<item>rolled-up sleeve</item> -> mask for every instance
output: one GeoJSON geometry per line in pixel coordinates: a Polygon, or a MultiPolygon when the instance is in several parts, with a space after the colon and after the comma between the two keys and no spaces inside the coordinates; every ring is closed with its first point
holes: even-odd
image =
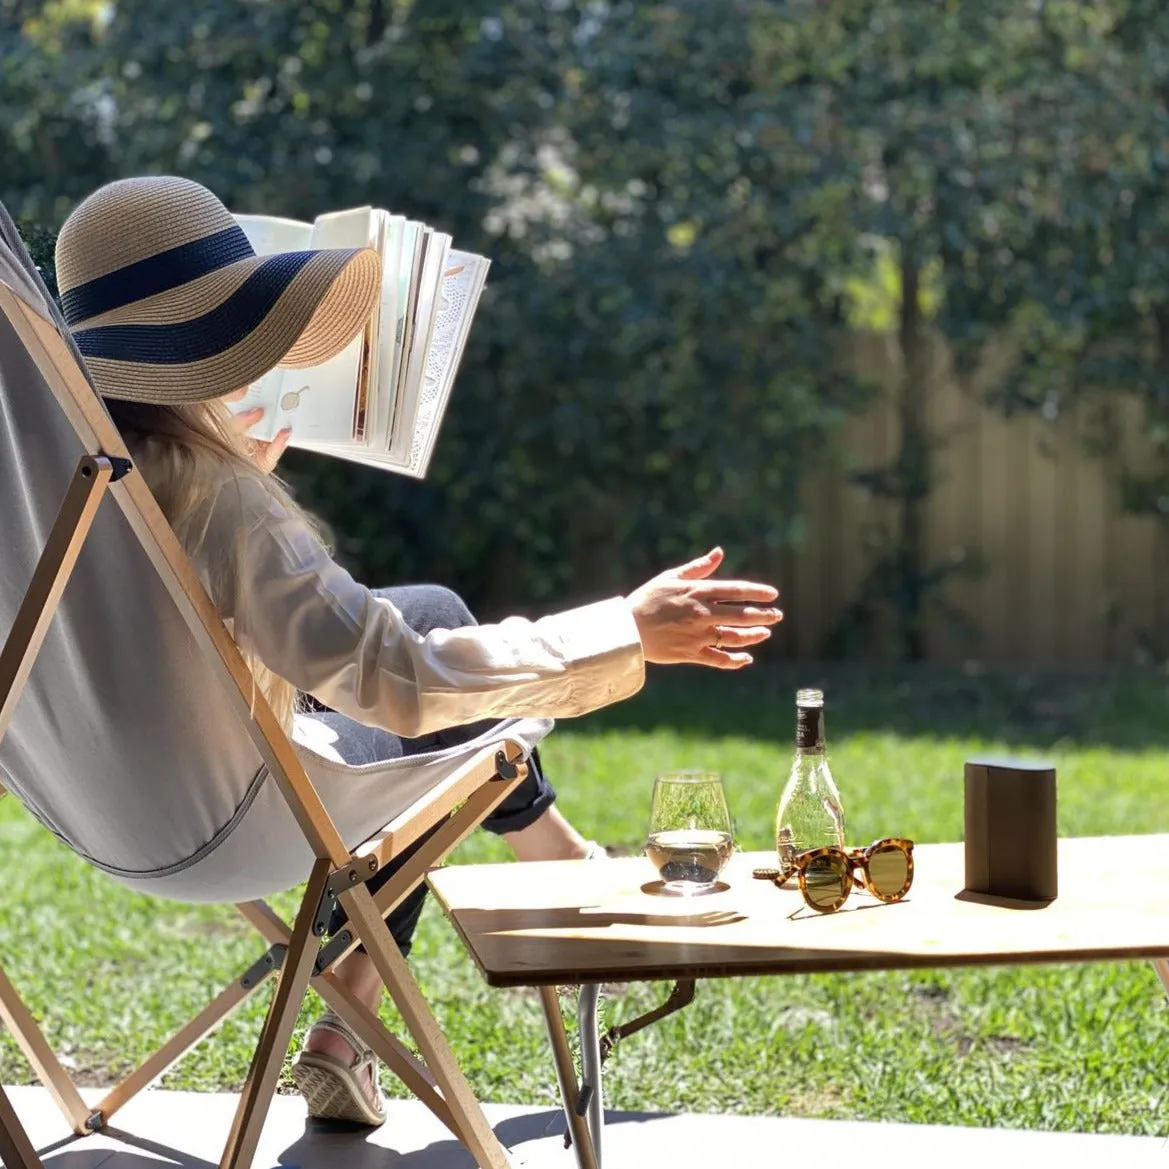
{"type": "Polygon", "coordinates": [[[291,513],[258,481],[243,477],[222,487],[211,509],[198,562],[221,613],[231,619],[235,638],[271,670],[330,707],[358,721],[410,737],[490,718],[521,717],[565,718],[584,714],[637,693],[644,681],[644,656],[629,602],[618,597],[536,620],[513,617],[500,622],[416,635],[390,601],[377,597],[336,563],[303,518],[291,513]],[[238,575],[215,571],[217,563],[236,563],[238,575]],[[235,556],[224,559],[234,541],[235,556]]]}

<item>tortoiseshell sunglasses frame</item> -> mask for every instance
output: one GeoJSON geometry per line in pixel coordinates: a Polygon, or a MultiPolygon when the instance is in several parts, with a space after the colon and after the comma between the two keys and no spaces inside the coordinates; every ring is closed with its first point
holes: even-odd
{"type": "Polygon", "coordinates": [[[845,904],[853,887],[864,889],[881,902],[891,904],[901,900],[911,888],[914,876],[913,841],[901,838],[883,838],[862,849],[844,850],[831,846],[806,851],[796,855],[788,872],[780,872],[774,882],[779,888],[798,875],[801,894],[809,908],[821,913],[835,912],[845,904]],[[825,856],[842,857],[848,868],[849,881],[845,881],[841,895],[834,903],[822,905],[815,903],[809,895],[806,879],[806,871],[809,864],[816,859],[825,856]],[[876,852],[894,847],[905,854],[907,863],[906,881],[897,894],[882,894],[873,887],[869,863],[876,852]],[[857,876],[858,868],[864,879],[857,876]]]}

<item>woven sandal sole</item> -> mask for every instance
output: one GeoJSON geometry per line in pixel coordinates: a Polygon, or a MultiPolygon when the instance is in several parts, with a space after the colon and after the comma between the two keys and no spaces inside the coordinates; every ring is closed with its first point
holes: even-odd
{"type": "Polygon", "coordinates": [[[343,1121],[377,1127],[385,1122],[385,1114],[371,1105],[356,1077],[340,1061],[315,1053],[302,1052],[290,1071],[298,1090],[306,1101],[308,1114],[313,1119],[343,1121]]]}

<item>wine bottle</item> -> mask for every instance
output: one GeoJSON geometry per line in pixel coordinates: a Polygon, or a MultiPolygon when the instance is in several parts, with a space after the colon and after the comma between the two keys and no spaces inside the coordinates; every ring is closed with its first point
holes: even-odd
{"type": "Polygon", "coordinates": [[[797,717],[795,753],[790,774],[778,807],[776,825],[776,835],[779,866],[783,873],[790,871],[792,859],[797,853],[827,846],[845,847],[844,816],[840,796],[828,763],[825,737],[823,692],[812,689],[802,689],[796,695],[797,717]]]}

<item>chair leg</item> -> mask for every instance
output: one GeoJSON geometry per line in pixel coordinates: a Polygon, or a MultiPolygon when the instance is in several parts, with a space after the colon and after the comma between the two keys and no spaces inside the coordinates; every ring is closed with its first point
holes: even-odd
{"type": "Polygon", "coordinates": [[[297,1016],[311,977],[319,946],[313,927],[317,906],[326,886],[332,866],[327,859],[318,859],[311,874],[293,927],[288,949],[262,1030],[221,1161],[221,1169],[250,1169],[295,1025],[297,1016]]]}
{"type": "MultiPolygon", "coordinates": [[[[378,1057],[460,1141],[461,1133],[429,1070],[380,1020],[374,1013],[367,1010],[330,971],[313,976],[309,985],[342,1019],[350,1025],[378,1057]]],[[[237,903],[236,909],[271,944],[287,944],[290,936],[288,925],[264,902],[237,903]]]]}
{"type": "MultiPolygon", "coordinates": [[[[462,1133],[428,1068],[381,1021],[376,1014],[365,1008],[333,973],[327,971],[312,977],[309,985],[335,1013],[343,1019],[375,1053],[384,1065],[461,1141],[462,1133]]],[[[271,943],[287,944],[290,932],[288,926],[263,901],[237,904],[238,911],[271,943]]]]}
{"type": "Polygon", "coordinates": [[[0,969],[0,1018],[11,1032],[41,1083],[47,1088],[61,1111],[78,1135],[85,1135],[90,1131],[87,1125],[92,1110],[86,1106],[74,1084],[52,1050],[36,1022],[1,967],[0,969]]]}
{"type": "Polygon", "coordinates": [[[198,1015],[182,1028],[138,1067],[119,1082],[106,1094],[96,1108],[103,1124],[108,1124],[113,1115],[134,1097],[162,1075],[199,1043],[257,991],[274,972],[255,974],[255,981],[245,985],[243,978],[237,978],[198,1015]]]}
{"type": "Polygon", "coordinates": [[[420,1051],[443,1096],[464,1143],[481,1169],[510,1169],[510,1159],[488,1122],[407,965],[386,927],[367,888],[360,886],[342,892],[339,899],[420,1051]]]}
{"type": "MultiPolygon", "coordinates": [[[[375,1013],[368,1011],[333,973],[327,972],[313,976],[309,985],[335,1013],[350,1025],[394,1075],[461,1141],[462,1135],[430,1071],[380,1020],[375,1013]]],[[[290,934],[287,924],[263,901],[237,904],[238,912],[271,943],[287,944],[290,934]]]]}
{"type": "Polygon", "coordinates": [[[7,1169],[44,1169],[42,1164],[2,1087],[0,1087],[0,1158],[7,1169]]]}

